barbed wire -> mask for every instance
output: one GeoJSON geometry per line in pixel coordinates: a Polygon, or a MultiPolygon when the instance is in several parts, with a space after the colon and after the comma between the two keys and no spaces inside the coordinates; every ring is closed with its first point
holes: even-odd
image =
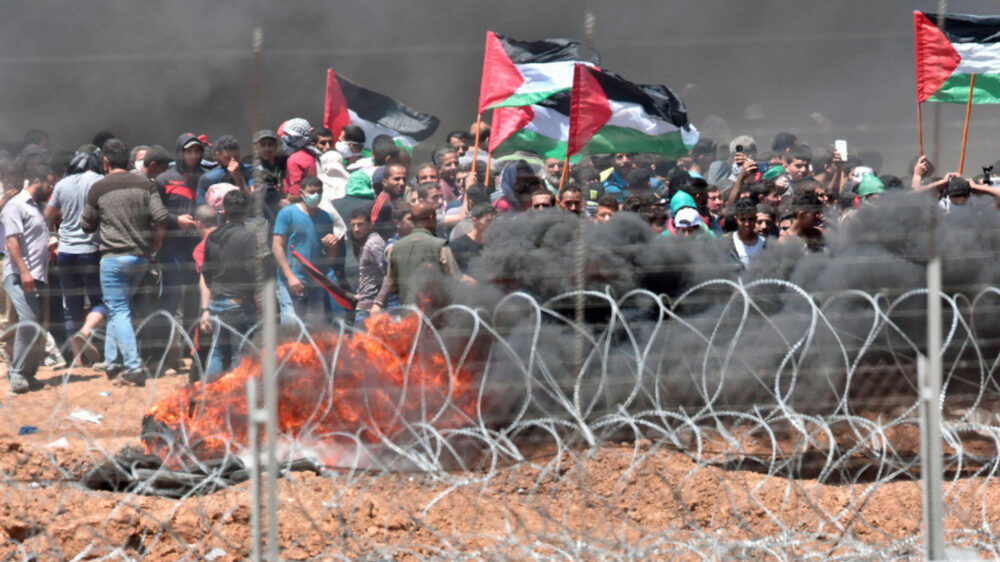
{"type": "MultiPolygon", "coordinates": [[[[927,296],[920,288],[891,296],[844,290],[818,297],[787,281],[715,279],[697,285],[672,299],[641,289],[619,296],[599,291],[568,292],[542,302],[527,293],[511,293],[489,309],[452,304],[428,314],[410,308],[396,321],[382,315],[359,331],[339,320],[326,328],[293,323],[278,349],[280,468],[278,517],[283,558],[538,558],[753,557],[842,559],[921,556],[920,465],[915,356],[922,351],[922,317],[907,307],[927,296]],[[563,313],[581,295],[608,311],[601,321],[581,327],[563,313]],[[686,306],[708,294],[720,305],[709,309],[686,306]],[[777,290],[793,308],[769,304],[777,290]],[[574,342],[583,344],[583,362],[575,358],[574,342]]],[[[103,383],[79,364],[46,380],[55,388],[7,398],[0,409],[3,556],[23,558],[244,558],[249,556],[249,455],[245,381],[260,375],[256,330],[244,335],[217,321],[212,333],[234,332],[242,363],[212,383],[194,360],[196,385],[156,372],[145,388],[114,389],[114,405],[101,406],[90,393],[103,383]],[[38,434],[14,435],[31,423],[38,434]]],[[[1000,289],[982,287],[968,296],[944,294],[944,414],[946,537],[949,547],[974,556],[1000,556],[997,468],[1000,443],[1000,397],[994,377],[1000,358],[996,337],[980,339],[974,325],[986,326],[998,311],[990,302],[1000,289]]],[[[168,334],[187,354],[195,343],[176,321],[168,334]]],[[[137,321],[141,339],[151,319],[137,321]]]]}

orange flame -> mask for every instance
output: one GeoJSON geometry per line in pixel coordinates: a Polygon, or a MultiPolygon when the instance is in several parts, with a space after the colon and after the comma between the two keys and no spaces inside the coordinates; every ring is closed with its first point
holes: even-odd
{"type": "MultiPolygon", "coordinates": [[[[336,433],[349,434],[364,443],[376,443],[381,437],[398,437],[410,422],[430,423],[435,429],[450,429],[469,425],[475,417],[478,395],[474,373],[465,366],[450,371],[444,353],[426,337],[415,343],[421,319],[411,314],[397,322],[384,313],[366,320],[367,333],[348,334],[341,338],[329,332],[314,337],[314,343],[290,342],[279,345],[276,352],[278,366],[278,429],[286,438],[303,439],[333,446],[325,450],[338,451],[336,433]]],[[[207,384],[197,383],[184,387],[152,406],[145,415],[143,438],[146,453],[160,456],[169,467],[177,468],[184,453],[200,459],[220,458],[248,444],[246,382],[261,375],[260,357],[252,356],[244,358],[234,370],[207,384]],[[155,432],[146,432],[146,423],[155,427],[155,432]]],[[[332,467],[338,463],[338,453],[325,453],[321,460],[332,467]]],[[[356,441],[346,438],[353,450],[356,441]]]]}

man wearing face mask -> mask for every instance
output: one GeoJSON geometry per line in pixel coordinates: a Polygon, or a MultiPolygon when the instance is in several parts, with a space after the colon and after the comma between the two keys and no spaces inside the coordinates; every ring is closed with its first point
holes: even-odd
{"type": "Polygon", "coordinates": [[[280,211],[275,220],[272,250],[278,266],[278,300],[282,324],[292,322],[297,318],[307,322],[326,322],[325,311],[332,310],[332,304],[324,288],[308,277],[301,259],[292,254],[293,250],[334,281],[332,270],[332,259],[338,252],[338,239],[332,234],[333,220],[330,214],[319,208],[322,196],[323,182],[314,176],[301,180],[301,201],[287,206],[280,211]]]}
{"type": "Polygon", "coordinates": [[[348,171],[353,171],[365,166],[366,162],[361,162],[364,158],[363,151],[366,140],[366,136],[363,130],[359,127],[355,125],[347,125],[342,129],[339,139],[334,146],[335,150],[343,156],[344,160],[343,164],[348,171]]]}
{"type": "MultiPolygon", "coordinates": [[[[5,242],[8,259],[3,264],[3,285],[22,323],[42,323],[41,300],[48,281],[48,243],[50,232],[43,210],[53,188],[53,173],[47,166],[39,165],[27,171],[26,178],[28,185],[5,205],[0,216],[5,234],[5,242]]],[[[34,385],[34,377],[41,361],[46,337],[34,325],[23,324],[16,330],[13,358],[8,368],[8,378],[11,391],[15,393],[27,392],[34,385]]]]}

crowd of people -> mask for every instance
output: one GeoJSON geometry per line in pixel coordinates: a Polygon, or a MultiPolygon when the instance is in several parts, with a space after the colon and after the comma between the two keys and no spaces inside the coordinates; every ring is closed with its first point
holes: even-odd
{"type": "Polygon", "coordinates": [[[890,189],[924,192],[947,210],[966,203],[974,193],[1000,197],[988,178],[969,179],[953,172],[939,177],[926,157],[916,158],[906,178],[878,173],[877,167],[829,148],[810,149],[789,133],[777,134],[765,152],[752,137],[742,135],[722,146],[702,138],[686,156],[676,159],[627,152],[586,156],[568,165],[561,159],[519,152],[490,159],[474,145],[487,146],[489,128],[452,131],[428,162],[413,164],[411,151],[386,134],[367,139],[364,129],[350,124],[338,134],[293,117],[275,130],[256,131],[250,155],[231,134],[208,142],[204,135],[180,134],[172,153],[159,145],[129,147],[109,132],[102,132],[67,157],[51,152],[48,134],[31,130],[16,151],[0,151],[0,227],[3,233],[3,353],[11,392],[20,393],[39,387],[36,374],[41,364],[60,369],[70,360],[103,369],[115,385],[142,385],[151,374],[176,372],[184,366],[178,344],[190,338],[202,369],[189,369],[191,380],[212,379],[231,368],[257,323],[264,299],[276,299],[282,323],[328,324],[338,317],[362,330],[367,318],[417,304],[420,272],[431,268],[474,285],[474,261],[484,248],[484,236],[497,216],[525,213],[565,213],[596,222],[611,221],[616,213],[635,213],[657,236],[716,240],[727,247],[734,268],[746,268],[772,244],[799,244],[803,253],[825,251],[824,233],[850,220],[857,206],[868,204],[890,189]],[[276,276],[276,293],[265,295],[263,278],[276,276]]]}

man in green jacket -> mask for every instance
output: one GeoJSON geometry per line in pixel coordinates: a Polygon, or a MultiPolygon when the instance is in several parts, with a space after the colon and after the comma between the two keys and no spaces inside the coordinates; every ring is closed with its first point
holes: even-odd
{"type": "Polygon", "coordinates": [[[433,234],[436,228],[436,210],[432,205],[419,204],[413,207],[413,220],[415,227],[412,232],[395,243],[389,256],[387,273],[381,289],[371,310],[372,315],[378,314],[383,310],[390,295],[398,293],[402,306],[415,304],[417,292],[416,275],[419,271],[429,268],[439,268],[448,277],[459,277],[460,273],[453,255],[443,239],[437,237],[433,234]]]}

